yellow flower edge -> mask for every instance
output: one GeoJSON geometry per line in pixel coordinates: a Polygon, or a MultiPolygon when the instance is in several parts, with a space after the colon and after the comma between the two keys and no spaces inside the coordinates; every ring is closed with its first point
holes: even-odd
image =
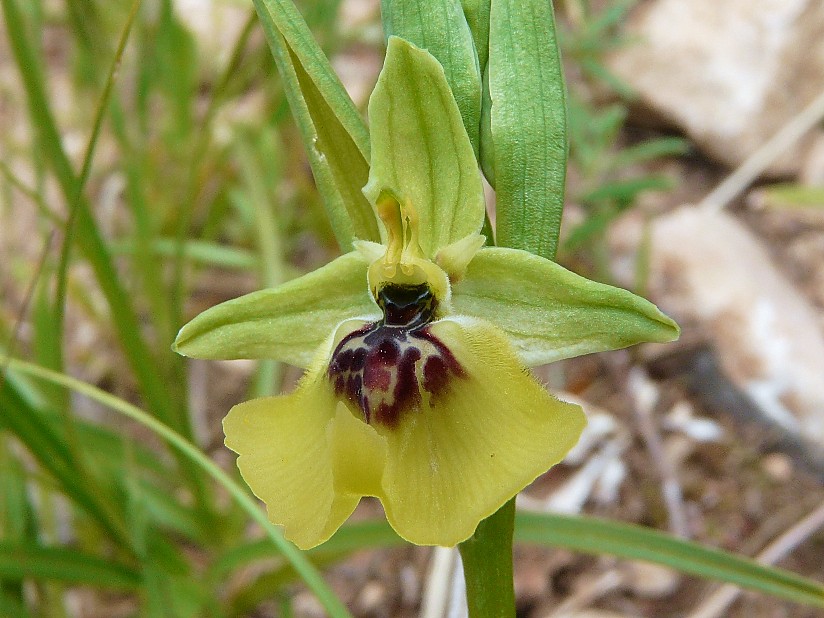
{"type": "MultiPolygon", "coordinates": [[[[403,413],[396,427],[364,423],[359,411],[339,400],[325,374],[332,346],[328,346],[293,394],[252,400],[235,406],[223,422],[227,446],[239,454],[238,465],[247,484],[266,505],[271,521],[284,526],[284,535],[304,550],[326,541],[349,516],[363,495],[380,499],[389,522],[399,535],[415,544],[453,546],[471,536],[477,524],[557,462],[575,444],[586,422],[580,407],[554,399],[523,367],[505,336],[491,324],[473,318],[455,317],[435,321],[428,328],[448,347],[464,371],[437,397],[403,413]]],[[[356,324],[346,323],[347,331],[356,324]]]]}

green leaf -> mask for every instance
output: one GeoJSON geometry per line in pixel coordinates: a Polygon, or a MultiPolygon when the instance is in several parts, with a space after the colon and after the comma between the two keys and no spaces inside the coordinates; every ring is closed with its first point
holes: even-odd
{"type": "Polygon", "coordinates": [[[282,79],[285,91],[302,136],[316,181],[338,242],[344,251],[351,250],[353,238],[379,241],[378,225],[371,206],[360,191],[369,177],[369,139],[368,132],[358,112],[291,0],[253,0],[282,79]]]}
{"type": "Polygon", "coordinates": [[[32,544],[13,544],[0,542],[0,577],[48,579],[98,587],[135,590],[141,586],[141,579],[138,573],[125,565],[103,559],[74,550],[55,547],[45,547],[32,544]]]}
{"type": "Polygon", "coordinates": [[[485,209],[483,190],[476,160],[458,109],[445,78],[442,67],[432,55],[397,37],[390,37],[384,66],[369,102],[369,116],[372,135],[372,163],[369,182],[363,191],[374,204],[385,189],[398,198],[404,206],[413,208],[419,216],[420,245],[426,255],[433,257],[438,249],[479,231],[482,225],[485,209]]]}
{"type": "Polygon", "coordinates": [[[824,608],[824,586],[784,570],[758,564],[750,559],[673,537],[659,531],[629,524],[578,516],[574,517],[550,514],[521,513],[516,516],[516,540],[555,547],[562,547],[596,555],[609,554],[625,558],[649,561],[668,566],[683,572],[730,583],[792,601],[824,608]]]}
{"type": "Polygon", "coordinates": [[[491,101],[490,118],[491,145],[482,148],[482,166],[493,168],[497,202],[497,244],[526,250],[550,259],[555,256],[563,206],[567,150],[565,91],[551,3],[547,0],[500,0],[492,3],[489,36],[488,84],[491,101]]]}
{"type": "Polygon", "coordinates": [[[353,252],[340,257],[323,267],[299,278],[274,288],[257,291],[208,309],[183,327],[174,343],[174,349],[185,356],[214,359],[263,358],[278,360],[302,367],[308,366],[317,350],[339,323],[346,319],[360,316],[379,317],[379,311],[369,295],[366,277],[367,264],[359,253],[353,252]]]}
{"type": "Polygon", "coordinates": [[[247,493],[207,456],[184,437],[133,405],[84,382],[17,359],[7,359],[9,368],[61,385],[86,396],[137,422],[162,438],[226,489],[247,515],[257,523],[282,555],[292,564],[308,588],[314,592],[331,618],[348,618],[350,615],[340,601],[324,582],[319,573],[300,551],[286,541],[274,525],[269,522],[265,514],[247,493]]]}
{"type": "Polygon", "coordinates": [[[7,428],[23,443],[42,468],[50,473],[58,482],[61,490],[92,517],[126,550],[132,550],[130,538],[120,515],[113,506],[109,489],[100,479],[88,475],[86,469],[75,460],[67,442],[57,431],[46,422],[40,410],[31,407],[7,381],[4,389],[0,389],[0,428],[7,428]]]}
{"type": "MultiPolygon", "coordinates": [[[[662,564],[685,573],[731,583],[783,599],[824,608],[824,585],[782,569],[758,564],[749,558],[673,537],[660,531],[636,525],[582,516],[529,513],[520,512],[515,515],[515,542],[565,548],[595,555],[610,555],[662,564]]],[[[393,531],[387,522],[381,520],[345,524],[330,540],[310,552],[314,559],[328,553],[354,551],[358,549],[405,546],[405,542],[393,531]]],[[[261,541],[245,546],[224,563],[224,567],[237,568],[248,561],[272,557],[273,550],[261,541]]]]}
{"type": "Polygon", "coordinates": [[[627,291],[583,278],[553,262],[524,251],[497,247],[488,247],[480,250],[470,263],[465,277],[452,287],[452,301],[455,312],[488,320],[504,330],[527,365],[534,366],[588,353],[622,348],[642,342],[662,342],[675,340],[679,333],[678,326],[648,301],[627,291]]]}
{"type": "Polygon", "coordinates": [[[485,71],[487,66],[490,22],[491,0],[462,0],[462,5],[466,20],[472,34],[480,68],[482,75],[485,71]]]}
{"type": "Polygon", "coordinates": [[[382,17],[386,37],[396,35],[429,52],[442,66],[448,83],[460,111],[464,126],[476,154],[478,153],[481,106],[481,74],[472,33],[465,17],[459,0],[382,0],[382,17]]]}

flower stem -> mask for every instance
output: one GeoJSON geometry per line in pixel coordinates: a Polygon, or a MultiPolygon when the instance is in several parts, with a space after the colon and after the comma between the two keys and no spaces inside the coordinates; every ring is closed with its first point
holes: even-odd
{"type": "Polygon", "coordinates": [[[515,603],[513,583],[513,562],[512,545],[514,528],[515,500],[513,497],[495,513],[481,522],[473,535],[459,546],[466,584],[467,602],[470,618],[515,618],[515,603]]]}

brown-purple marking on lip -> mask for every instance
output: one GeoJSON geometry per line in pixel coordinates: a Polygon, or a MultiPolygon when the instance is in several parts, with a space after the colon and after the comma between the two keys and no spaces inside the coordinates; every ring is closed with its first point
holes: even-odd
{"type": "Polygon", "coordinates": [[[360,409],[366,422],[396,427],[403,413],[419,409],[425,398],[430,406],[448,387],[452,378],[464,377],[464,371],[452,353],[429,329],[436,310],[436,300],[426,284],[415,286],[398,286],[389,284],[378,291],[378,303],[384,314],[383,320],[366,325],[343,338],[334,351],[328,370],[328,375],[337,395],[345,398],[360,409]]]}

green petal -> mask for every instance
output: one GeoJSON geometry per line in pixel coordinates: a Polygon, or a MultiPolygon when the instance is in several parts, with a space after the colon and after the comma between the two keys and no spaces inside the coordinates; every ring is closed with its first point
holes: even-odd
{"type": "Polygon", "coordinates": [[[369,319],[378,319],[380,312],[368,292],[366,271],[368,265],[360,253],[353,252],[338,258],[324,267],[277,287],[256,292],[222,303],[203,312],[182,328],[174,344],[174,350],[186,356],[211,359],[266,358],[278,360],[302,367],[308,366],[316,350],[332,333],[335,327],[345,319],[360,316],[369,319]]]}
{"type": "Polygon", "coordinates": [[[382,500],[389,522],[401,536],[416,544],[452,546],[472,535],[480,520],[490,515],[519,491],[562,458],[577,441],[585,423],[580,407],[556,400],[526,372],[503,334],[488,323],[464,318],[460,320],[441,320],[429,328],[449,349],[463,368],[465,375],[456,379],[432,404],[404,416],[397,428],[381,430],[387,440],[387,462],[384,474],[382,500]]]}
{"type": "Polygon", "coordinates": [[[676,323],[657,309],[653,304],[625,290],[591,281],[575,274],[552,262],[524,251],[504,248],[482,248],[470,264],[464,279],[452,286],[452,303],[455,313],[479,317],[490,321],[504,330],[525,364],[534,366],[588,353],[622,348],[643,342],[665,342],[677,339],[680,331],[676,323]]]}
{"type": "Polygon", "coordinates": [[[386,191],[396,196],[406,208],[414,208],[420,220],[420,244],[425,254],[431,259],[439,248],[480,231],[485,211],[483,190],[476,160],[459,111],[445,78],[443,68],[432,55],[397,37],[390,37],[384,66],[369,102],[369,118],[372,143],[370,176],[364,192],[374,206],[381,192],[386,191]]]}
{"type": "Polygon", "coordinates": [[[284,535],[302,549],[314,547],[329,538],[349,516],[358,503],[359,496],[335,492],[332,463],[333,455],[327,440],[327,428],[332,420],[337,404],[330,386],[322,379],[306,378],[294,394],[253,400],[233,407],[223,422],[227,447],[240,454],[237,463],[243,477],[254,493],[266,504],[270,521],[284,527],[284,535]]]}

